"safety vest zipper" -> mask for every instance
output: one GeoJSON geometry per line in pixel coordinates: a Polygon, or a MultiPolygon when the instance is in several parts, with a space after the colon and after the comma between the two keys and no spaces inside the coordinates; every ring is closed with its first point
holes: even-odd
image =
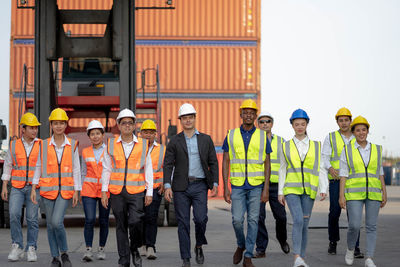
{"type": "Polygon", "coordinates": [[[368,199],[368,193],[369,195],[368,186],[368,182],[369,184],[368,178],[368,174],[367,167],[365,167],[366,181],[366,190],[367,196],[366,194],[366,199],[368,199]]]}
{"type": "Polygon", "coordinates": [[[304,173],[303,169],[304,161],[301,161],[301,167],[302,179],[303,193],[306,193],[305,189],[304,178],[304,173]]]}
{"type": "Polygon", "coordinates": [[[126,186],[127,171],[128,165],[128,159],[126,159],[125,165],[125,169],[124,182],[124,186],[126,186]]]}
{"type": "Polygon", "coordinates": [[[27,156],[26,167],[26,178],[24,187],[28,182],[29,176],[29,156],[27,156]]]}

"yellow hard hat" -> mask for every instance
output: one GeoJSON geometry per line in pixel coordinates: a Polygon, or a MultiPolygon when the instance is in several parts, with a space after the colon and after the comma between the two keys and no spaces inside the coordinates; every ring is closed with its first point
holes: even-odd
{"type": "Polygon", "coordinates": [[[359,124],[363,124],[367,126],[368,130],[370,126],[370,125],[367,120],[367,119],[361,116],[359,116],[357,117],[353,120],[351,124],[351,128],[352,128],[357,125],[359,124]]]}
{"type": "Polygon", "coordinates": [[[258,109],[256,102],[251,99],[247,99],[243,101],[239,109],[239,111],[240,113],[242,109],[247,108],[253,109],[256,110],[257,113],[258,109]]]}
{"type": "Polygon", "coordinates": [[[59,108],[55,108],[51,113],[49,117],[49,121],[68,121],[69,119],[66,113],[63,109],[59,108]]]}
{"type": "Polygon", "coordinates": [[[144,121],[141,126],[141,130],[157,130],[156,125],[153,120],[148,119],[144,121]]]}
{"type": "Polygon", "coordinates": [[[344,107],[343,107],[339,109],[336,114],[335,117],[336,121],[338,118],[338,117],[343,116],[349,116],[351,119],[352,115],[349,109],[348,109],[344,107]]]}
{"type": "Polygon", "coordinates": [[[36,126],[42,125],[40,124],[36,116],[33,114],[29,112],[26,112],[21,118],[19,125],[36,126]]]}

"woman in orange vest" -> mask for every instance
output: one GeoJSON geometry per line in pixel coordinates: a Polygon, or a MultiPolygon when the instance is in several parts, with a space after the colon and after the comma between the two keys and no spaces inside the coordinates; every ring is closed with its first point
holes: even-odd
{"type": "MultiPolygon", "coordinates": [[[[78,195],[81,188],[81,182],[80,165],[78,149],[78,141],[65,137],[65,131],[67,127],[68,117],[65,111],[59,108],[55,108],[51,113],[49,119],[50,123],[50,127],[53,133],[52,137],[44,140],[40,154],[42,164],[40,180],[34,179],[32,182],[32,189],[39,183],[40,189],[40,195],[45,209],[46,217],[48,239],[52,258],[51,267],[61,267],[61,262],[63,267],[68,267],[72,266],[67,253],[68,249],[66,234],[63,222],[66,210],[71,199],[72,199],[72,207],[76,207],[78,200],[78,195]],[[60,253],[61,255],[61,261],[59,259],[60,253]]],[[[33,189],[30,196],[33,203],[37,203],[36,193],[33,189]]]]}
{"type": "Polygon", "coordinates": [[[82,150],[82,168],[81,175],[83,182],[81,194],[85,216],[84,235],[86,246],[86,250],[83,257],[83,261],[93,261],[93,256],[92,247],[94,231],[94,226],[96,219],[96,204],[99,203],[99,220],[100,228],[99,245],[97,259],[104,260],[106,256],[104,250],[108,235],[109,225],[108,226],[110,208],[104,208],[101,204],[101,190],[102,186],[101,179],[103,159],[105,148],[106,147],[103,141],[104,135],[104,127],[98,120],[93,120],[88,124],[87,133],[92,144],[92,145],[82,150]]]}

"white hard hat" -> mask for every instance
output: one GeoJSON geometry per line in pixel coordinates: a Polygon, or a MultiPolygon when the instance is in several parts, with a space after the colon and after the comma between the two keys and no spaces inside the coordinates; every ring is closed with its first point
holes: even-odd
{"type": "Polygon", "coordinates": [[[122,118],[129,117],[135,119],[136,119],[136,117],[134,113],[130,109],[124,108],[126,109],[121,110],[117,117],[117,123],[119,123],[119,122],[122,118]]]}
{"type": "Polygon", "coordinates": [[[195,109],[192,105],[188,103],[184,103],[179,109],[178,116],[179,119],[182,116],[191,114],[195,114],[197,113],[195,109]]]}
{"type": "Polygon", "coordinates": [[[270,117],[272,120],[273,122],[274,119],[272,115],[267,111],[261,111],[257,119],[258,120],[262,117],[270,117]]]}
{"type": "Polygon", "coordinates": [[[104,132],[104,128],[102,124],[97,120],[93,120],[91,121],[90,121],[89,125],[88,123],[87,132],[88,132],[92,129],[103,129],[104,132]]]}

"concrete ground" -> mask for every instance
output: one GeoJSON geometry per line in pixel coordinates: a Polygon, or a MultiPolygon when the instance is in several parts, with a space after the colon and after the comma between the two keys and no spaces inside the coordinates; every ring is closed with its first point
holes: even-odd
{"type": "MultiPolygon", "coordinates": [[[[236,248],[236,243],[231,221],[230,206],[221,199],[211,199],[209,203],[209,219],[207,231],[208,245],[204,247],[205,257],[204,267],[215,266],[233,266],[232,261],[233,252],[236,248]]],[[[345,266],[344,257],[346,246],[346,237],[347,229],[346,216],[341,216],[341,240],[338,244],[338,254],[333,256],[327,254],[328,239],[327,226],[329,201],[317,201],[315,203],[310,224],[306,262],[311,266],[345,266]]],[[[389,200],[385,208],[381,210],[378,223],[378,233],[376,250],[374,260],[377,266],[400,266],[398,259],[400,252],[400,233],[398,229],[400,222],[400,187],[388,187],[389,200]]],[[[68,237],[69,253],[73,266],[117,266],[118,257],[116,245],[115,227],[111,227],[106,248],[108,258],[104,261],[95,261],[87,264],[81,261],[85,247],[83,235],[83,216],[68,216],[65,222],[68,237]]],[[[157,249],[158,259],[151,261],[143,258],[143,266],[182,266],[179,254],[179,247],[176,227],[161,227],[158,232],[157,249]]],[[[7,261],[7,257],[10,247],[10,236],[9,229],[0,229],[0,267],[39,266],[49,266],[51,261],[45,225],[41,220],[38,244],[38,261],[34,263],[23,261],[12,263],[7,261]]],[[[257,266],[293,266],[293,258],[291,254],[287,255],[282,252],[275,236],[275,229],[273,217],[268,206],[267,213],[267,225],[270,235],[270,239],[266,258],[252,261],[257,266]]],[[[291,246],[291,221],[290,214],[288,211],[288,241],[291,246]]],[[[361,250],[364,251],[365,245],[365,229],[361,231],[361,250]]],[[[364,259],[355,259],[353,266],[364,266],[364,259]]],[[[97,244],[98,227],[96,228],[94,244],[97,244]]],[[[192,222],[192,245],[194,238],[194,226],[192,222]]],[[[26,239],[26,227],[24,227],[24,236],[26,239]]],[[[192,266],[198,266],[193,259],[192,266]]]]}

